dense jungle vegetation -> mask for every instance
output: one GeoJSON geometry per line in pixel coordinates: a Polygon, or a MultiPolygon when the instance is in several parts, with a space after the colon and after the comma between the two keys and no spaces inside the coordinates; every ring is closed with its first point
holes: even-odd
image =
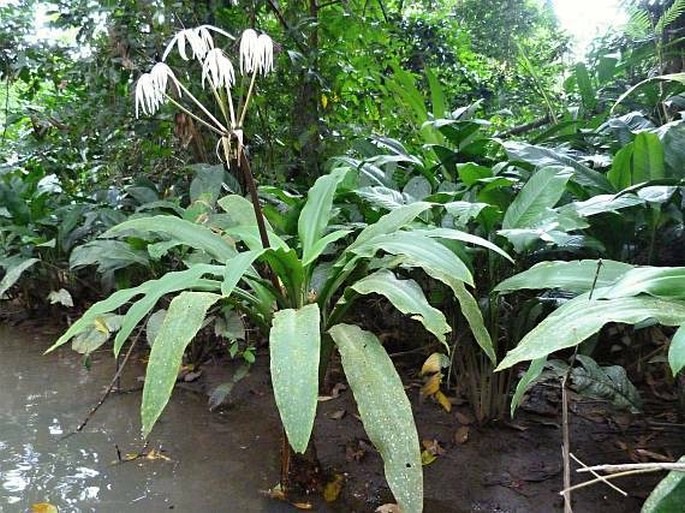
{"type": "MultiPolygon", "coordinates": [[[[319,394],[330,386],[325,377],[332,361],[341,364],[368,437],[383,457],[387,482],[403,513],[422,512],[422,451],[402,379],[386,351],[387,339],[363,312],[380,301],[399,312],[391,323],[414,335],[402,345],[424,359],[422,396],[451,409],[447,389],[456,382],[481,423],[514,415],[529,389],[543,380],[635,412],[642,408],[635,367],[626,370],[627,357],[657,368],[685,406],[685,237],[685,1],[625,0],[629,21],[597,39],[577,63],[549,2],[528,0],[370,1],[265,0],[241,1],[23,0],[0,3],[0,149],[0,320],[36,314],[70,323],[53,348],[68,343],[85,357],[108,343],[117,357],[144,333],[151,346],[141,409],[143,432],[148,436],[169,400],[181,364],[217,352],[244,361],[246,373],[257,357],[269,359],[275,399],[290,448],[284,451],[283,493],[287,496],[292,452],[308,454],[319,394]],[[617,359],[611,332],[631,345],[617,359]],[[35,34],[36,12],[47,38],[35,34]]],[[[657,488],[644,505],[643,512],[682,512],[685,484],[682,459],[657,488]]]]}

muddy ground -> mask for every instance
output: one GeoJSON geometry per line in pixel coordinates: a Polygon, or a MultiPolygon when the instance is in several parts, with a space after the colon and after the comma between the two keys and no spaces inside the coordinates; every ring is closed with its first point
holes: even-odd
{"type": "MultiPolygon", "coordinates": [[[[435,461],[424,467],[426,513],[546,513],[564,510],[559,492],[562,488],[561,425],[559,393],[554,387],[540,385],[513,420],[496,422],[481,426],[476,423],[468,405],[455,406],[449,414],[432,400],[420,400],[418,387],[407,383],[421,441],[437,443],[439,453],[435,461]]],[[[676,459],[685,451],[685,424],[678,422],[675,403],[647,400],[645,414],[636,415],[614,410],[606,403],[573,396],[571,406],[571,451],[586,465],[652,460],[656,458],[676,459]]],[[[366,437],[350,390],[339,387],[339,396],[320,402],[314,434],[317,455],[328,476],[343,475],[344,483],[339,499],[329,506],[338,511],[363,513],[373,511],[379,506],[393,501],[383,477],[382,460],[366,437]]],[[[644,500],[662,475],[653,474],[619,480],[615,483],[627,493],[627,498],[605,485],[596,485],[576,491],[573,495],[574,512],[630,513],[639,511],[644,500]]],[[[268,372],[267,358],[258,358],[249,376],[239,383],[218,412],[239,422],[242,415],[261,415],[265,423],[278,423],[268,372]]],[[[235,363],[214,361],[204,365],[203,374],[198,381],[180,387],[197,392],[208,393],[221,383],[229,381],[235,363]]],[[[573,473],[573,484],[586,480],[585,475],[573,473]]],[[[279,447],[263,447],[264,451],[278,451],[279,447]]]]}

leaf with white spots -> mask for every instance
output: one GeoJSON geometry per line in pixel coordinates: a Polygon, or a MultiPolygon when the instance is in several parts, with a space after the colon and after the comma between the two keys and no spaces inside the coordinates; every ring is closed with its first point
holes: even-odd
{"type": "Polygon", "coordinates": [[[317,406],[320,345],[320,311],[317,304],[311,304],[299,309],[285,309],[275,313],[269,339],[271,373],[276,403],[291,446],[297,452],[302,453],[306,450],[312,431],[317,406]]]}
{"type": "Polygon", "coordinates": [[[358,406],[359,412],[367,434],[383,458],[386,479],[403,513],[421,513],[423,505],[423,479],[419,441],[411,409],[400,378],[392,362],[376,336],[353,325],[338,324],[329,331],[341,354],[343,367],[358,406]]]}
{"type": "Polygon", "coordinates": [[[222,297],[218,294],[195,292],[183,292],[172,300],[162,325],[152,346],[144,385],[141,412],[144,437],[148,436],[169,400],[174,386],[185,349],[201,328],[208,309],[222,297]]]}

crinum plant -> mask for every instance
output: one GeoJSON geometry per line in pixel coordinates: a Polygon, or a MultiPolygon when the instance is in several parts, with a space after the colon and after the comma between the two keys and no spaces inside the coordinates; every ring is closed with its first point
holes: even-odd
{"type": "MultiPolygon", "coordinates": [[[[132,288],[118,291],[94,305],[57,340],[52,349],[102,324],[102,317],[129,305],[117,329],[113,327],[115,355],[164,296],[173,297],[152,345],[143,393],[141,412],[144,436],[148,436],[170,397],[185,350],[213,313],[228,305],[245,314],[268,335],[271,373],[276,403],[290,446],[298,453],[307,451],[315,419],[320,379],[333,351],[337,349],[366,431],[383,458],[388,483],[404,513],[421,513],[423,484],[419,441],[409,402],[396,369],[376,335],[344,321],[354,303],[371,294],[382,295],[401,312],[420,322],[448,350],[447,336],[451,329],[442,312],[430,305],[421,287],[408,273],[423,273],[447,286],[454,293],[480,345],[494,361],[494,351],[477,303],[465,286],[474,284],[470,269],[444,242],[479,245],[509,257],[487,240],[453,229],[437,228],[421,221],[423,214],[443,206],[419,201],[396,209],[355,233],[355,227],[340,226],[333,201],[352,169],[340,166],[317,180],[308,193],[298,217],[296,233],[283,238],[262,218],[255,187],[251,187],[253,205],[240,195],[228,195],[217,201],[224,214],[201,217],[195,223],[172,215],[131,218],[103,234],[103,238],[128,237],[150,241],[148,251],[158,254],[179,246],[186,247],[185,270],[171,272],[132,288]]],[[[159,63],[138,85],[137,107],[149,114],[166,99],[183,109],[187,109],[165,90],[170,80],[179,97],[191,99],[207,118],[192,115],[217,134],[226,160],[238,160],[245,173],[250,174],[241,139],[242,125],[256,75],[271,69],[271,42],[251,32],[241,38],[241,71],[251,73],[249,88],[240,110],[231,110],[231,67],[227,57],[214,48],[210,32],[224,32],[205,26],[178,34],[174,40],[182,57],[187,57],[185,45],[189,44],[195,58],[202,61],[203,79],[209,83],[229,125],[223,125],[181,85],[167,66],[159,63]]]]}

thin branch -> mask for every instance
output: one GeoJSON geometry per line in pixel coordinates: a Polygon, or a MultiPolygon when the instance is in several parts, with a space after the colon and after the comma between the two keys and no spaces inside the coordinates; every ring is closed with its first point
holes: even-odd
{"type": "Polygon", "coordinates": [[[93,406],[79,426],[73,431],[64,437],[62,438],[67,438],[70,436],[82,431],[93,416],[104,403],[111,393],[117,383],[126,364],[134,349],[142,331],[143,330],[139,330],[132,342],[121,364],[118,368],[115,374],[98,402],[93,406]]]}
{"type": "MultiPolygon", "coordinates": [[[[572,491],[592,485],[600,482],[604,482],[607,480],[634,475],[654,472],[664,470],[655,466],[654,468],[644,468],[611,474],[590,480],[584,482],[565,489],[559,492],[560,495],[565,496],[572,491]]],[[[588,467],[588,469],[579,469],[579,471],[588,471],[593,467],[588,467]]]]}
{"type": "Polygon", "coordinates": [[[622,464],[612,465],[599,465],[578,469],[578,472],[585,472],[602,471],[610,473],[615,473],[627,471],[647,469],[654,471],[663,470],[685,472],[685,463],[652,462],[650,463],[622,464]]]}
{"type": "Polygon", "coordinates": [[[603,476],[599,475],[596,471],[590,470],[588,469],[590,468],[572,453],[570,453],[570,457],[580,465],[584,468],[576,470],[579,472],[588,471],[594,476],[599,479],[603,482],[608,486],[616,491],[625,497],[627,497],[628,493],[612,483],[603,476]]]}

